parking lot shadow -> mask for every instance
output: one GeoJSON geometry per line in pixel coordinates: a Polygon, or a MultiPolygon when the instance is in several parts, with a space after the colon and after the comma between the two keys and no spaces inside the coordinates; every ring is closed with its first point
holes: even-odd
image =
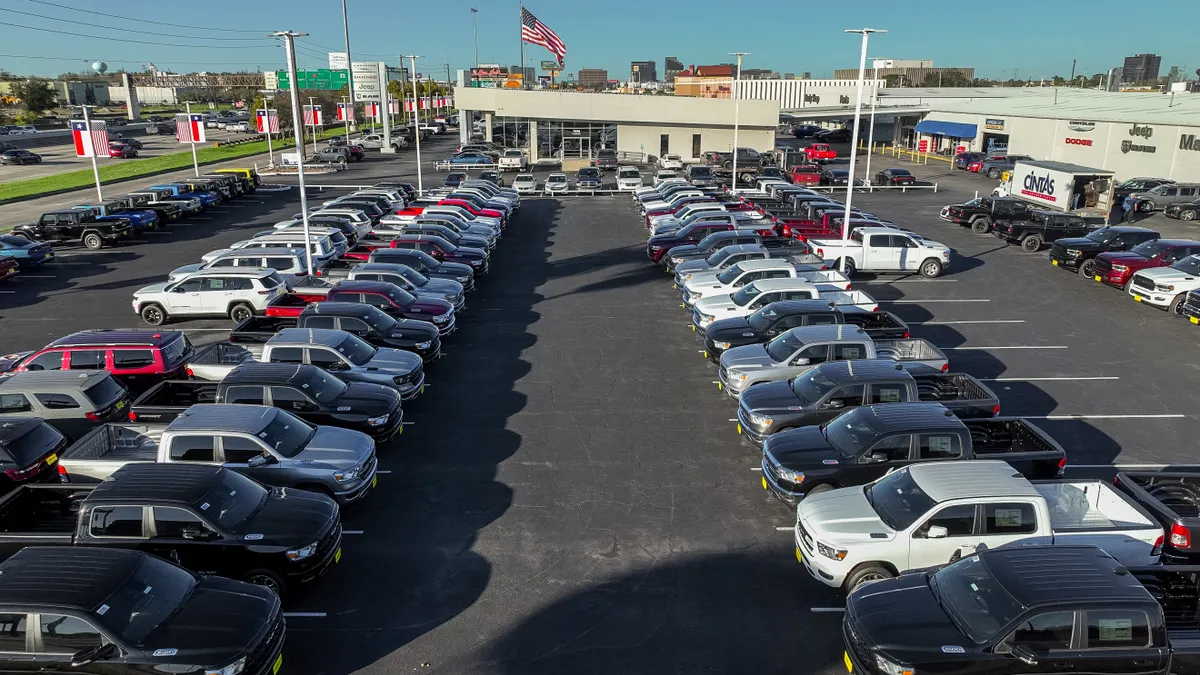
{"type": "Polygon", "coordinates": [[[518,675],[604,674],[653,675],[712,673],[833,673],[842,666],[841,614],[810,612],[811,607],[837,608],[845,601],[807,576],[787,550],[741,552],[670,560],[580,591],[539,611],[493,642],[481,659],[491,672],[518,675]]]}

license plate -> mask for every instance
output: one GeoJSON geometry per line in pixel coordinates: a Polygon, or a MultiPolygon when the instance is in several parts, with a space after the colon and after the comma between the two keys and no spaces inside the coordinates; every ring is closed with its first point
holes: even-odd
{"type": "Polygon", "coordinates": [[[336,563],[340,562],[340,559],[342,555],[342,551],[339,546],[339,548],[335,551],[334,560],[335,564],[336,563]]]}
{"type": "Polygon", "coordinates": [[[44,257],[44,259],[48,260],[53,258],[55,257],[53,253],[47,253],[44,257]]]}
{"type": "Polygon", "coordinates": [[[741,423],[740,425],[740,421],[737,425],[737,431],[739,435],[743,433],[743,429],[741,423]]]}
{"type": "Polygon", "coordinates": [[[45,459],[47,465],[52,465],[58,461],[58,454],[52,454],[45,459]]]}
{"type": "Polygon", "coordinates": [[[853,672],[853,665],[851,660],[847,652],[844,652],[844,663],[849,674],[853,672]]]}
{"type": "Polygon", "coordinates": [[[768,483],[764,475],[761,479],[762,486],[764,490],[768,490],[768,483]]]}
{"type": "Polygon", "coordinates": [[[420,388],[419,394],[423,394],[426,386],[422,385],[421,390],[420,388]]]}
{"type": "Polygon", "coordinates": [[[1133,297],[1136,302],[1142,302],[1143,300],[1143,298],[1142,297],[1138,295],[1134,295],[1133,297]]]}
{"type": "Polygon", "coordinates": [[[719,390],[722,390],[723,388],[723,383],[719,382],[717,384],[719,390]]]}
{"type": "Polygon", "coordinates": [[[678,290],[679,287],[678,286],[676,283],[673,283],[672,286],[673,289],[678,290]]]}
{"type": "Polygon", "coordinates": [[[691,324],[691,329],[693,332],[697,330],[697,327],[693,324],[692,326],[691,324]]]}
{"type": "Polygon", "coordinates": [[[376,476],[372,478],[371,487],[375,488],[377,484],[377,476],[376,476]]]}
{"type": "Polygon", "coordinates": [[[1200,318],[1196,317],[1189,317],[1189,321],[1193,324],[1200,324],[1200,318]]]}
{"type": "Polygon", "coordinates": [[[282,663],[282,654],[280,654],[273,663],[272,668],[272,675],[276,675],[279,671],[281,667],[282,663]]]}
{"type": "Polygon", "coordinates": [[[122,410],[125,406],[125,401],[120,401],[116,403],[115,408],[117,410],[122,410]]]}
{"type": "Polygon", "coordinates": [[[1057,266],[1059,265],[1059,262],[1056,260],[1052,260],[1052,265],[1057,266]]]}
{"type": "Polygon", "coordinates": [[[798,562],[803,563],[803,555],[799,547],[795,547],[795,552],[796,558],[798,562]]]}

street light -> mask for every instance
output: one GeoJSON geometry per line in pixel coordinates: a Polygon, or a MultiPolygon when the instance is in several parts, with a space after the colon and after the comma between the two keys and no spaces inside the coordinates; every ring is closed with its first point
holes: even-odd
{"type": "Polygon", "coordinates": [[[418,177],[418,194],[423,193],[423,181],[421,161],[419,115],[419,108],[420,100],[418,96],[416,73],[415,60],[422,57],[417,55],[401,56],[401,59],[410,58],[413,94],[413,114],[414,134],[416,153],[416,158],[418,177]]]}
{"type": "Polygon", "coordinates": [[[876,109],[879,93],[878,74],[879,64],[882,59],[876,57],[872,59],[873,63],[873,91],[870,122],[869,128],[868,153],[866,163],[865,177],[867,182],[871,182],[871,162],[873,151],[873,134],[874,130],[876,109]]]}
{"type": "Polygon", "coordinates": [[[860,29],[847,29],[845,33],[856,33],[862,35],[862,40],[859,71],[857,85],[857,93],[850,151],[849,178],[847,184],[844,216],[842,226],[842,255],[840,267],[841,271],[845,274],[847,261],[846,248],[850,223],[858,138],[860,127],[861,108],[865,73],[866,59],[869,35],[873,33],[886,33],[886,30],[867,28],[860,29]]]}
{"type": "Polygon", "coordinates": [[[354,91],[352,62],[351,57],[346,0],[342,0],[342,7],[347,63],[347,80],[349,103],[349,114],[346,118],[346,140],[347,146],[349,146],[350,126],[353,121],[356,126],[356,108],[354,91]]]}
{"type": "Polygon", "coordinates": [[[478,54],[478,50],[477,39],[478,35],[477,30],[477,15],[479,10],[476,8],[470,8],[470,12],[472,13],[473,29],[474,59],[474,61],[477,68],[479,63],[478,54]]]}
{"type": "Polygon", "coordinates": [[[732,186],[732,192],[736,194],[737,190],[737,175],[739,118],[740,108],[740,100],[738,96],[738,86],[740,82],[741,65],[743,56],[751,53],[748,52],[736,52],[727,54],[737,56],[737,67],[735,80],[733,89],[731,93],[735,104],[733,147],[732,186]]]}
{"type": "Polygon", "coordinates": [[[303,37],[309,34],[290,31],[282,31],[267,35],[284,38],[289,78],[293,120],[293,129],[298,158],[298,171],[299,193],[305,243],[307,270],[308,276],[313,276],[314,272],[312,260],[312,246],[310,238],[310,227],[306,193],[304,166],[304,143],[302,133],[302,120],[298,92],[298,83],[294,41],[296,37],[303,37]]]}

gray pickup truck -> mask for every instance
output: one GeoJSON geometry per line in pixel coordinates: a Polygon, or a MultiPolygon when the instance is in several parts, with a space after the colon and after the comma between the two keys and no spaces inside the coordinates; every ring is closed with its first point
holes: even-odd
{"type": "Polygon", "coordinates": [[[314,426],[281,409],[271,406],[204,404],[192,406],[168,425],[102,425],[70,446],[59,456],[59,472],[62,482],[94,483],[105,479],[125,464],[139,462],[220,464],[267,485],[305,489],[329,495],[344,505],[361,499],[376,483],[377,461],[375,443],[367,434],[335,427],[314,426]]]}
{"type": "Polygon", "coordinates": [[[734,399],[754,385],[798,376],[827,361],[871,359],[890,359],[915,372],[945,372],[948,368],[948,359],[944,353],[924,339],[875,340],[864,330],[851,324],[806,326],[792,329],[767,343],[747,345],[726,350],[720,357],[719,387],[734,399]]]}

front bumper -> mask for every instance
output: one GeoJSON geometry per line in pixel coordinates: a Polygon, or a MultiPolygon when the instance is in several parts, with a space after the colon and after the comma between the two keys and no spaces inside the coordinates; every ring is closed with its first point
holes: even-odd
{"type": "Polygon", "coordinates": [[[382,427],[374,427],[364,424],[358,429],[369,435],[375,440],[377,444],[389,441],[394,437],[402,433],[404,413],[402,409],[397,409],[396,413],[389,415],[389,422],[382,427]]]}
{"type": "Polygon", "coordinates": [[[1154,290],[1150,290],[1130,284],[1127,293],[1137,302],[1144,304],[1152,305],[1165,310],[1170,306],[1177,294],[1173,291],[1167,292],[1159,292],[1154,290]]]}
{"type": "Polygon", "coordinates": [[[744,387],[744,383],[739,381],[738,382],[728,379],[727,372],[723,368],[719,370],[718,379],[718,388],[723,391],[727,395],[735,400],[739,398],[744,387]]]}
{"type": "Polygon", "coordinates": [[[400,393],[402,401],[412,400],[423,393],[425,382],[425,374],[423,370],[418,380],[412,383],[400,385],[396,385],[397,391],[400,393]]]}
{"type": "Polygon", "coordinates": [[[765,438],[769,435],[766,431],[758,429],[755,425],[751,423],[745,410],[739,405],[737,416],[737,428],[738,432],[757,446],[761,447],[763,445],[765,438]]]}
{"type": "Polygon", "coordinates": [[[1083,259],[1076,257],[1071,257],[1051,251],[1048,257],[1052,265],[1061,267],[1072,270],[1077,270],[1083,259]]]}
{"type": "MultiPolygon", "coordinates": [[[[847,571],[833,566],[833,561],[821,555],[815,550],[815,546],[810,537],[802,537],[799,526],[794,531],[794,541],[797,557],[811,576],[827,586],[838,588],[842,587],[847,571]]],[[[841,563],[844,567],[845,560],[841,563]]]]}
{"type": "Polygon", "coordinates": [[[342,507],[360,500],[366,496],[375,486],[377,482],[377,475],[378,463],[377,456],[372,456],[371,461],[370,468],[367,476],[360,481],[356,482],[353,487],[349,487],[343,491],[335,492],[333,497],[342,507]]]}
{"type": "Polygon", "coordinates": [[[341,524],[339,523],[332,539],[328,542],[324,541],[318,544],[319,556],[295,563],[297,568],[286,573],[288,584],[298,583],[309,583],[324,576],[332,565],[340,559],[343,529],[341,524]]]}

